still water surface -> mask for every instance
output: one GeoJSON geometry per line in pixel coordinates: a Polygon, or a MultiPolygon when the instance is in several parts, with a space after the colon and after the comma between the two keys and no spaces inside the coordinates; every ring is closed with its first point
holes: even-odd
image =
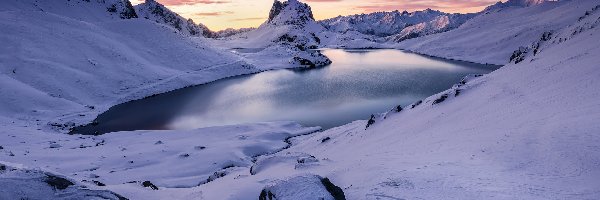
{"type": "Polygon", "coordinates": [[[138,130],[188,129],[213,126],[272,121],[296,121],[304,125],[329,128],[345,124],[355,120],[366,119],[373,113],[384,112],[398,105],[404,106],[449,88],[467,74],[482,74],[490,72],[499,67],[432,58],[396,50],[322,50],[334,62],[329,67],[307,70],[277,70],[226,79],[207,84],[175,91],[149,98],[118,105],[98,117],[99,125],[83,128],[78,131],[92,133],[97,130],[101,133],[119,131],[138,130]]]}

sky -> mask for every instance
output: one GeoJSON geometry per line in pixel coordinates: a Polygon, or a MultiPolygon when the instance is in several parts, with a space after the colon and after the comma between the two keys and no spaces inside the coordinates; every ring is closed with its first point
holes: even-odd
{"type": "MultiPolygon", "coordinates": [[[[238,28],[257,27],[266,20],[270,9],[274,0],[155,0],[186,18],[191,18],[197,23],[201,23],[207,26],[212,30],[222,30],[228,28],[238,28]]],[[[299,0],[310,5],[317,20],[330,18],[342,15],[346,15],[368,13],[379,11],[407,10],[408,12],[429,8],[446,12],[456,13],[454,12],[464,13],[481,11],[487,6],[499,1],[500,0],[299,0]]],[[[145,0],[130,0],[135,5],[143,2],[145,0]]]]}

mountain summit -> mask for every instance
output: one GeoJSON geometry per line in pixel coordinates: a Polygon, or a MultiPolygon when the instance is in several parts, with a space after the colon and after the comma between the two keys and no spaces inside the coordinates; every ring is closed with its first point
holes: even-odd
{"type": "Polygon", "coordinates": [[[271,9],[267,23],[275,25],[301,25],[311,21],[315,21],[310,5],[297,1],[299,0],[290,0],[283,2],[275,0],[271,9]]]}

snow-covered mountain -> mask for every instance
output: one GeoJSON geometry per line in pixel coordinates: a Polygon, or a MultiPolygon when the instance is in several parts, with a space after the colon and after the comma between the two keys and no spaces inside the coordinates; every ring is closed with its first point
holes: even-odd
{"type": "MultiPolygon", "coordinates": [[[[260,195],[255,182],[277,179],[263,188],[267,196],[287,196],[294,192],[294,197],[321,196],[321,181],[308,175],[313,174],[328,178],[342,189],[347,199],[593,199],[600,195],[599,173],[600,153],[600,127],[596,120],[600,114],[600,107],[597,100],[600,96],[600,71],[598,66],[600,55],[600,6],[598,1],[587,1],[587,3],[564,5],[563,9],[570,7],[581,9],[581,12],[571,9],[563,15],[573,19],[565,27],[555,30],[551,35],[541,34],[537,36],[538,52],[525,55],[522,62],[509,64],[488,75],[466,77],[452,88],[408,106],[399,112],[395,109],[377,116],[373,125],[366,129],[367,121],[360,121],[314,134],[292,139],[293,146],[277,154],[259,157],[251,173],[245,172],[231,174],[201,189],[207,199],[218,198],[222,192],[215,189],[226,187],[235,193],[229,199],[260,195]],[[252,174],[243,178],[244,174],[252,174]]],[[[532,18],[547,17],[546,13],[530,13],[532,18]]]]}
{"type": "Polygon", "coordinates": [[[0,4],[0,103],[0,199],[247,199],[252,198],[331,199],[596,199],[600,194],[600,137],[599,132],[600,100],[600,3],[596,0],[577,0],[508,7],[479,15],[454,30],[403,41],[399,46],[421,53],[485,63],[508,63],[504,67],[487,75],[470,75],[449,89],[410,105],[405,105],[377,115],[367,129],[368,121],[358,121],[320,132],[318,127],[304,127],[294,122],[276,122],[213,127],[191,130],[119,132],[96,136],[62,134],[75,123],[85,123],[113,105],[183,87],[237,75],[258,72],[288,61],[290,57],[305,55],[307,46],[344,37],[367,36],[354,30],[342,35],[328,31],[312,19],[307,5],[294,0],[274,3],[273,16],[258,29],[220,40],[214,40],[177,33],[173,27],[137,17],[126,0],[2,0],[0,4]],[[215,48],[216,44],[226,44],[227,50],[240,44],[237,54],[215,48]],[[272,62],[257,68],[249,63],[272,62]]]}
{"type": "Polygon", "coordinates": [[[451,29],[457,27],[476,14],[450,14],[431,9],[427,9],[422,11],[418,11],[410,13],[406,11],[401,12],[397,11],[387,12],[380,12],[347,16],[341,16],[320,21],[326,28],[334,32],[345,33],[349,31],[356,31],[368,35],[372,35],[380,37],[384,37],[401,34],[398,38],[413,33],[413,35],[419,30],[423,30],[418,34],[426,34],[426,32],[435,32],[435,30],[451,29]]]}
{"type": "Polygon", "coordinates": [[[6,117],[39,120],[36,124],[70,124],[89,123],[98,114],[116,104],[191,85],[199,84],[230,76],[260,71],[242,60],[244,59],[232,53],[211,47],[206,38],[190,37],[176,32],[172,27],[159,24],[143,18],[126,18],[136,15],[128,1],[114,0],[93,0],[89,1],[65,0],[48,1],[26,0],[0,0],[0,27],[2,31],[0,41],[3,45],[0,49],[0,84],[13,86],[0,90],[0,104],[10,106],[0,106],[0,114],[6,117]],[[37,113],[33,119],[28,115],[33,109],[37,113]],[[108,8],[117,7],[116,12],[108,8]],[[127,16],[123,13],[134,12],[127,16]]]}
{"type": "MultiPolygon", "coordinates": [[[[399,48],[410,50],[435,56],[483,63],[504,64],[508,63],[513,52],[523,46],[538,40],[544,33],[558,30],[567,26],[580,17],[578,13],[582,13],[597,2],[592,0],[545,2],[538,4],[531,4],[531,6],[512,6],[490,12],[485,12],[477,16],[455,29],[442,33],[406,40],[398,44],[399,48]]],[[[509,1],[504,4],[517,4],[511,2],[524,2],[522,1],[509,1]]]]}
{"type": "Polygon", "coordinates": [[[319,52],[313,50],[318,48],[321,43],[321,39],[318,35],[327,30],[316,22],[310,6],[297,0],[280,1],[275,0],[269,14],[269,18],[261,25],[257,29],[235,35],[220,42],[233,49],[251,49],[251,54],[244,54],[253,60],[261,60],[261,63],[256,65],[273,65],[277,66],[288,65],[307,67],[315,67],[328,65],[332,62],[319,52]]]}
{"type": "Polygon", "coordinates": [[[535,6],[543,3],[557,1],[559,0],[509,0],[505,2],[498,2],[495,4],[487,7],[483,12],[497,11],[498,10],[511,7],[524,7],[535,6]]]}
{"type": "Polygon", "coordinates": [[[242,28],[238,29],[228,28],[227,29],[215,32],[214,35],[215,38],[224,38],[229,37],[234,35],[251,31],[257,29],[255,28],[242,28]]]}
{"type": "Polygon", "coordinates": [[[423,36],[438,33],[448,31],[457,28],[464,23],[477,15],[478,14],[447,14],[437,16],[431,20],[422,22],[412,25],[403,28],[401,32],[388,38],[395,42],[400,42],[409,39],[423,36]]]}
{"type": "Polygon", "coordinates": [[[159,3],[154,0],[147,0],[143,3],[135,6],[135,11],[139,17],[151,20],[157,23],[165,24],[170,26],[176,29],[182,33],[192,36],[215,37],[215,33],[212,32],[209,28],[202,24],[197,24],[191,19],[186,19],[174,12],[170,10],[163,5],[159,3]]]}
{"type": "Polygon", "coordinates": [[[101,21],[117,19],[129,19],[138,17],[131,3],[127,0],[69,0],[47,1],[21,0],[3,0],[0,9],[0,11],[11,11],[15,10],[50,13],[83,21],[101,21]]]}

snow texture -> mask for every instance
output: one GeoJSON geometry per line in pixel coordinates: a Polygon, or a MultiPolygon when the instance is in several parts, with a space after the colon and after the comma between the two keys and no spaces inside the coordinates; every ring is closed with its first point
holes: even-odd
{"type": "MultiPolygon", "coordinates": [[[[509,64],[487,75],[471,75],[447,90],[412,104],[391,108],[389,112],[374,114],[368,130],[366,119],[320,132],[318,127],[305,127],[293,122],[278,122],[247,124],[182,131],[137,131],[112,133],[99,136],[68,135],[63,133],[76,124],[89,122],[94,116],[116,104],[191,85],[205,83],[229,76],[257,72],[267,69],[289,67],[290,57],[307,54],[294,44],[310,45],[350,36],[332,35],[328,38],[315,33],[325,29],[312,19],[307,5],[294,0],[276,3],[272,19],[255,30],[216,40],[182,34],[174,27],[134,16],[129,2],[120,0],[60,1],[6,0],[0,2],[0,105],[0,198],[59,199],[97,198],[114,199],[255,199],[265,191],[283,199],[334,198],[342,191],[346,199],[596,199],[600,194],[600,124],[596,122],[600,115],[600,69],[600,4],[592,0],[548,2],[507,7],[478,15],[454,30],[404,41],[396,45],[421,53],[480,62],[509,64]],[[235,43],[240,45],[230,53],[235,43]]],[[[372,45],[362,33],[354,31],[356,45],[372,45]]]]}
{"type": "MultiPolygon", "coordinates": [[[[446,32],[417,38],[401,42],[397,47],[434,56],[460,60],[501,65],[506,64],[510,61],[511,54],[521,46],[526,45],[537,40],[545,32],[557,31],[571,24],[579,18],[581,14],[598,3],[593,0],[572,1],[547,2],[527,7],[512,6],[483,13],[468,21],[456,29],[446,32]]],[[[511,5],[521,5],[512,2],[518,1],[510,1],[505,3],[511,5]]]]}

